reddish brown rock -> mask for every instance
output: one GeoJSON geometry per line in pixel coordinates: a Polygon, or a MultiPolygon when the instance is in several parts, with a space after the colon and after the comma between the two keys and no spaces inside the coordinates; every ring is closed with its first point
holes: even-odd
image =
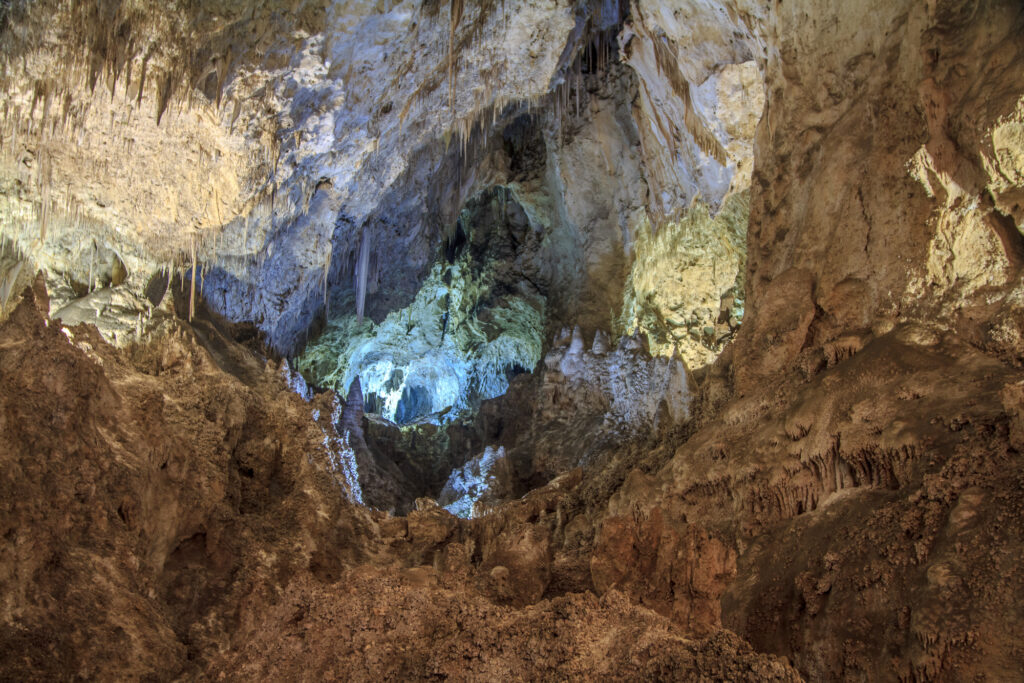
{"type": "Polygon", "coordinates": [[[683,524],[679,531],[667,525],[662,509],[656,507],[646,512],[638,510],[634,518],[608,517],[603,520],[591,561],[591,571],[595,587],[599,593],[615,589],[630,595],[635,601],[671,618],[693,633],[711,633],[722,624],[719,599],[728,583],[736,575],[736,551],[712,536],[691,525],[683,524]]]}

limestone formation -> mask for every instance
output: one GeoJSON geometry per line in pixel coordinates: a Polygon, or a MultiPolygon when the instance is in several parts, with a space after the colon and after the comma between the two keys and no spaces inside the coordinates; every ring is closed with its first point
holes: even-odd
{"type": "Polygon", "coordinates": [[[1015,0],[776,0],[463,0],[160,2],[153,0],[0,0],[0,680],[1022,680],[1024,669],[1024,9],[1015,0]]]}
{"type": "Polygon", "coordinates": [[[350,385],[346,399],[340,422],[341,427],[350,431],[362,433],[362,422],[364,415],[364,401],[359,377],[356,377],[350,385]]]}
{"type": "Polygon", "coordinates": [[[609,351],[609,342],[607,334],[602,330],[596,330],[592,344],[591,353],[595,355],[603,355],[609,351]]]}

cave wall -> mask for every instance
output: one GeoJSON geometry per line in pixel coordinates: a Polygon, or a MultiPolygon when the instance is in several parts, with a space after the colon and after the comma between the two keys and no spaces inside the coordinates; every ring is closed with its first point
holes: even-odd
{"type": "Polygon", "coordinates": [[[994,168],[997,125],[1019,118],[1021,64],[1020,12],[1012,3],[945,2],[930,4],[861,3],[838,10],[829,24],[815,18],[812,4],[790,3],[775,10],[764,26],[773,46],[767,64],[768,107],[757,134],[748,253],[748,314],[755,322],[741,333],[734,358],[754,375],[781,370],[807,345],[820,345],[848,332],[885,329],[897,321],[915,319],[954,325],[977,344],[1019,358],[1019,217],[1009,217],[987,197],[1004,176],[994,168]]]}
{"type": "Polygon", "coordinates": [[[2,73],[9,93],[3,112],[3,232],[40,267],[83,280],[93,249],[117,253],[137,291],[158,268],[196,276],[201,296],[229,319],[257,323],[277,352],[295,353],[362,288],[369,293],[366,310],[376,320],[412,301],[465,201],[494,184],[508,185],[552,233],[548,271],[566,293],[550,325],[581,323],[588,331],[614,326],[635,243],[651,209],[655,226],[701,201],[716,212],[725,195],[748,185],[752,133],[734,121],[759,115],[760,102],[734,89],[731,67],[752,60],[751,40],[737,42],[715,6],[699,4],[649,32],[642,20],[620,36],[624,16],[646,11],[617,2],[483,4],[466,7],[453,28],[450,8],[433,3],[297,2],[246,9],[243,4],[162,6],[52,1],[31,6],[14,3],[7,14],[2,73]],[[532,160],[533,169],[509,169],[500,149],[502,132],[525,112],[542,131],[545,158],[532,160]],[[356,263],[364,243],[369,256],[366,269],[356,263]],[[80,235],[88,233],[97,246],[83,249],[80,235]],[[661,58],[653,55],[656,30],[661,58]],[[685,25],[704,27],[691,36],[685,25]]]}
{"type": "Polygon", "coordinates": [[[413,270],[423,269],[430,255],[400,248],[407,240],[430,244],[461,204],[463,185],[431,187],[430,179],[446,160],[435,152],[440,139],[457,149],[470,135],[472,124],[511,101],[529,101],[545,92],[573,21],[573,8],[532,1],[509,13],[491,3],[466,8],[448,65],[450,23],[436,5],[412,3],[294,3],[247,10],[242,4],[176,7],[54,2],[36,6],[15,6],[9,14],[3,61],[8,96],[4,115],[7,223],[5,230],[47,267],[67,270],[69,257],[48,256],[46,236],[57,240],[62,230],[92,230],[136,272],[175,262],[180,269],[204,262],[211,273],[211,298],[228,317],[258,322],[278,350],[293,350],[318,311],[310,303],[334,271],[329,256],[359,242],[367,221],[381,263],[393,252],[403,256],[413,270]],[[416,212],[392,214],[383,202],[398,182],[405,197],[417,197],[416,212]],[[407,164],[426,146],[428,161],[407,174],[407,164]],[[434,209],[423,213],[424,196],[434,209]]]}
{"type": "Polygon", "coordinates": [[[747,255],[745,322],[703,384],[697,429],[676,446],[662,467],[632,469],[609,504],[590,566],[598,590],[615,587],[695,628],[720,621],[772,652],[786,655],[810,679],[873,678],[1014,677],[1019,621],[1012,603],[1023,577],[1002,560],[1019,554],[1019,525],[999,520],[1000,510],[1019,509],[1019,452],[1014,433],[1020,372],[1019,216],[1008,182],[1015,164],[1008,131],[1017,127],[1022,91],[1022,12],[1016,3],[845,4],[824,17],[814,2],[784,2],[744,24],[762,50],[768,104],[756,136],[747,255]]]}

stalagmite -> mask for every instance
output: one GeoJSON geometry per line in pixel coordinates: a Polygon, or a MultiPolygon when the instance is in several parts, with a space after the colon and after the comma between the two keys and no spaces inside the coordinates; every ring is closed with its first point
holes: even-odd
{"type": "Polygon", "coordinates": [[[560,362],[559,367],[560,372],[564,375],[570,377],[577,375],[583,367],[583,361],[584,345],[582,331],[579,325],[575,325],[572,334],[571,342],[560,362]]]}
{"type": "Polygon", "coordinates": [[[553,347],[564,347],[568,346],[572,338],[572,330],[567,327],[563,327],[555,336],[553,342],[553,347]]]}
{"type": "Polygon", "coordinates": [[[583,354],[584,346],[582,331],[579,325],[577,325],[573,328],[571,342],[567,353],[576,355],[583,354]]]}
{"type": "Polygon", "coordinates": [[[342,428],[350,431],[362,433],[362,422],[364,415],[364,398],[362,392],[361,383],[358,375],[352,382],[349,388],[345,404],[340,421],[342,428]]]}
{"type": "Polygon", "coordinates": [[[602,330],[597,330],[595,334],[592,346],[592,353],[596,355],[602,355],[608,352],[609,348],[609,340],[607,334],[602,330]]]}

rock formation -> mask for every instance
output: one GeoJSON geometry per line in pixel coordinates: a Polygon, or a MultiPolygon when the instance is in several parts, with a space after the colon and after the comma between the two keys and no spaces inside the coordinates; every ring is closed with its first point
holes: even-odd
{"type": "Polygon", "coordinates": [[[0,679],[411,680],[1021,680],[1024,671],[1024,10],[1013,0],[785,0],[570,0],[187,3],[13,0],[0,6],[0,679]]]}

